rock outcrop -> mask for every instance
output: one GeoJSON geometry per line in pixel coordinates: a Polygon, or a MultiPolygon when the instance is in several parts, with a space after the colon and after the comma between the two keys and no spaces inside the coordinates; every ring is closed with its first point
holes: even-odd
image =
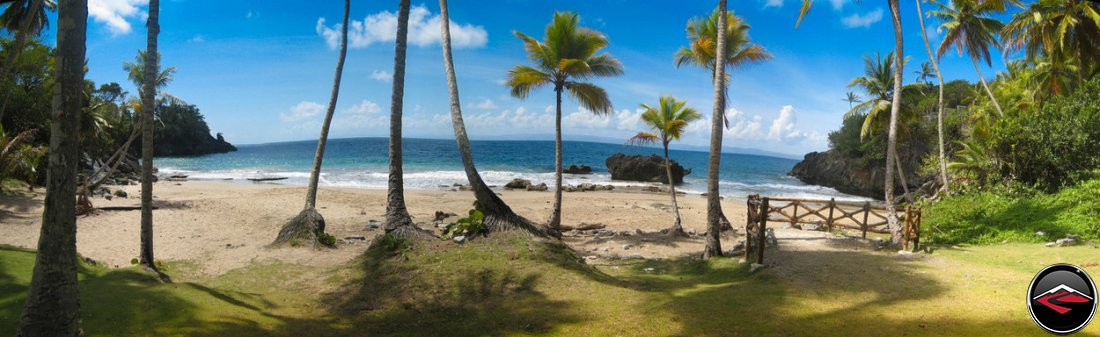
{"type": "MultiPolygon", "coordinates": [[[[656,155],[645,156],[639,155],[626,155],[622,153],[618,153],[606,159],[605,164],[613,180],[626,180],[635,181],[668,183],[664,159],[656,155]]],[[[683,177],[691,173],[691,169],[686,169],[681,166],[675,161],[671,161],[672,171],[672,181],[676,184],[683,184],[683,177]]]]}
{"type": "Polygon", "coordinates": [[[572,174],[588,174],[592,173],[592,168],[587,165],[580,165],[572,164],[562,169],[563,173],[572,174]]]}
{"type": "MultiPolygon", "coordinates": [[[[884,189],[885,169],[881,166],[863,167],[843,158],[836,151],[830,150],[825,152],[813,152],[806,154],[803,160],[795,165],[788,174],[807,184],[818,185],[833,188],[843,193],[868,197],[880,200],[884,197],[884,189]]],[[[911,192],[920,193],[917,189],[927,182],[933,177],[914,177],[911,172],[916,166],[908,163],[906,171],[911,192]]],[[[903,195],[901,183],[896,179],[895,195],[899,197],[903,195]]]]}

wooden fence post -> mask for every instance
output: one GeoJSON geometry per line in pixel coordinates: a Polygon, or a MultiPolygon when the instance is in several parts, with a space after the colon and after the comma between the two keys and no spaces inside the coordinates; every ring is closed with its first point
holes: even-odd
{"type": "Polygon", "coordinates": [[[920,236],[920,232],[922,213],[919,207],[915,212],[915,217],[916,221],[914,223],[914,247],[913,252],[919,252],[920,236]]]}
{"type": "Polygon", "coordinates": [[[833,230],[833,217],[834,209],[836,206],[835,202],[835,198],[831,198],[829,204],[829,213],[827,221],[827,226],[829,231],[832,232],[833,230]]]}
{"type": "Polygon", "coordinates": [[[905,209],[905,221],[903,229],[902,246],[902,250],[907,250],[909,245],[910,233],[912,229],[911,224],[912,219],[911,210],[911,206],[907,205],[905,209]]]}
{"type": "Polygon", "coordinates": [[[864,212],[863,221],[861,225],[862,233],[862,238],[866,239],[866,237],[868,229],[868,218],[870,211],[870,202],[868,201],[869,202],[865,202],[864,207],[863,206],[864,212]]]}
{"type": "Polygon", "coordinates": [[[769,201],[768,197],[764,197],[762,201],[762,207],[763,211],[760,217],[758,225],[758,237],[757,264],[764,264],[764,251],[766,247],[766,225],[768,217],[769,201]]]}
{"type": "Polygon", "coordinates": [[[793,206],[793,212],[790,221],[792,227],[796,225],[798,222],[798,211],[800,206],[800,202],[798,201],[791,201],[789,204],[793,206]]]}

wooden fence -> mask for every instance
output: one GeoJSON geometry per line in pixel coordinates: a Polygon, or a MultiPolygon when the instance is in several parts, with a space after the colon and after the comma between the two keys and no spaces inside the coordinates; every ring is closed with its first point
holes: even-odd
{"type": "MultiPolygon", "coordinates": [[[[836,201],[835,199],[823,200],[761,197],[757,195],[750,195],[747,200],[748,212],[746,228],[746,261],[757,261],[754,263],[763,263],[763,247],[765,247],[765,229],[768,221],[789,223],[793,225],[813,224],[826,227],[830,231],[837,227],[861,231],[864,239],[868,232],[887,234],[891,233],[887,225],[886,208],[866,202],[854,202],[836,201]]],[[[909,242],[913,243],[913,251],[918,251],[921,219],[921,208],[908,206],[895,208],[903,227],[903,249],[909,250],[909,242]]]]}

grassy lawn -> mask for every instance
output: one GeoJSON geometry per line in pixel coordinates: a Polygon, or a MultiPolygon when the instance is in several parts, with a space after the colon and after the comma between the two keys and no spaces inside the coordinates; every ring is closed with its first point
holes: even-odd
{"type": "MultiPolygon", "coordinates": [[[[390,249],[374,249],[349,265],[332,270],[316,270],[308,266],[262,262],[215,277],[198,275],[194,261],[169,262],[168,271],[176,283],[162,284],[149,274],[136,269],[111,270],[85,265],[80,274],[84,331],[90,336],[454,336],[483,335],[674,336],[1047,336],[1029,320],[1023,295],[1033,274],[1048,263],[1067,262],[1082,266],[1095,277],[1100,276],[1100,250],[1091,245],[1056,249],[1034,244],[1016,244],[945,248],[916,260],[885,253],[846,250],[798,253],[816,255],[812,267],[795,261],[778,261],[777,266],[753,273],[729,258],[712,261],[614,261],[595,266],[585,265],[566,247],[504,234],[459,246],[449,243],[392,244],[390,249]]],[[[0,331],[14,331],[32,269],[34,252],[0,247],[0,331]]],[[[1100,326],[1093,324],[1080,335],[1100,336],[1100,326]]]]}

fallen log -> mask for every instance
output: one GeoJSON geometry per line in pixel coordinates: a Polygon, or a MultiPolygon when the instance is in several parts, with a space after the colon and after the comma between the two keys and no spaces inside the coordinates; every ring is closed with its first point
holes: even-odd
{"type": "MultiPolygon", "coordinates": [[[[101,207],[97,208],[98,210],[107,211],[127,211],[140,210],[142,206],[109,206],[105,207],[101,207]]],[[[151,208],[154,210],[158,209],[160,208],[155,206],[151,208]]]]}
{"type": "Polygon", "coordinates": [[[288,177],[265,177],[263,178],[246,178],[249,180],[254,182],[275,181],[288,179],[288,177]]]}

